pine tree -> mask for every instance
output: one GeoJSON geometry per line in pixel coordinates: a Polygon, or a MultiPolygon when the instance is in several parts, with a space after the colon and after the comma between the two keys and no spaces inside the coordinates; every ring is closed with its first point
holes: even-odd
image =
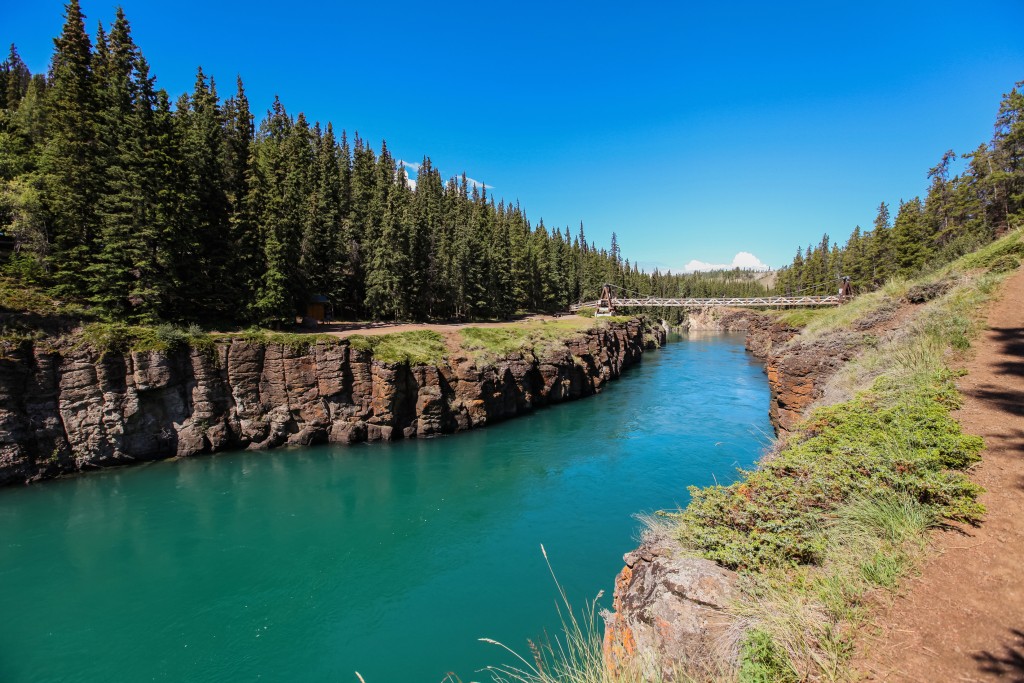
{"type": "Polygon", "coordinates": [[[298,246],[301,235],[293,207],[287,206],[287,188],[290,170],[287,141],[290,137],[293,124],[280,101],[276,97],[272,108],[261,124],[250,174],[249,193],[246,204],[254,222],[261,228],[261,243],[263,247],[262,274],[253,305],[252,317],[265,324],[277,326],[293,322],[295,317],[294,284],[292,272],[298,261],[298,246]]]}
{"type": "MultiPolygon", "coordinates": [[[[386,204],[379,231],[371,248],[371,257],[367,268],[366,291],[366,306],[371,315],[376,318],[398,320],[409,317],[407,289],[403,280],[409,266],[407,242],[404,238],[407,219],[406,193],[397,185],[386,193],[386,204]]],[[[380,158],[385,159],[385,149],[380,158]]],[[[404,173],[400,173],[400,179],[404,179],[404,173]]]]}
{"type": "Polygon", "coordinates": [[[224,189],[230,209],[229,234],[231,259],[228,269],[235,285],[236,306],[238,310],[251,310],[261,276],[262,250],[258,225],[247,203],[250,191],[251,167],[255,134],[252,114],[241,77],[236,79],[236,94],[224,103],[224,141],[221,165],[225,172],[224,189]]]}
{"type": "Polygon", "coordinates": [[[188,320],[204,319],[208,320],[229,319],[239,300],[238,283],[230,277],[231,244],[230,205],[225,187],[224,156],[224,119],[214,81],[198,68],[194,90],[183,111],[179,106],[176,118],[181,137],[183,201],[174,269],[177,287],[172,304],[177,319],[188,320]]]}
{"type": "Polygon", "coordinates": [[[991,181],[994,188],[993,196],[997,229],[1005,229],[1013,225],[1024,223],[1024,95],[1021,91],[1024,81],[1018,83],[1009,93],[1005,94],[1001,102],[995,125],[995,133],[992,144],[992,160],[996,169],[991,175],[991,181]]]}
{"type": "Polygon", "coordinates": [[[51,259],[55,292],[59,295],[81,296],[86,293],[86,284],[81,276],[95,256],[99,219],[96,211],[100,192],[97,153],[97,122],[91,48],[78,0],[70,0],[65,7],[65,23],[60,37],[55,39],[55,51],[50,67],[48,96],[47,139],[40,164],[44,203],[49,211],[53,228],[53,244],[51,259]]]}
{"type": "Polygon", "coordinates": [[[892,241],[897,266],[900,274],[907,275],[916,274],[932,254],[932,248],[924,218],[924,212],[921,200],[916,197],[909,202],[901,203],[892,232],[892,241]]]}
{"type": "Polygon", "coordinates": [[[0,105],[12,112],[17,110],[21,102],[27,94],[32,78],[31,72],[21,58],[14,43],[10,45],[8,58],[0,67],[0,105]]]}
{"type": "Polygon", "coordinates": [[[891,230],[889,209],[887,203],[883,202],[879,206],[873,227],[869,257],[872,264],[871,281],[873,286],[880,286],[894,272],[894,265],[891,242],[891,230]]]}
{"type": "Polygon", "coordinates": [[[309,292],[327,296],[333,300],[338,293],[337,288],[342,279],[344,255],[341,251],[342,245],[338,238],[341,228],[339,191],[340,185],[340,172],[333,130],[329,124],[326,133],[321,133],[317,125],[314,136],[315,154],[308,219],[304,226],[300,264],[302,270],[306,275],[309,292]]]}

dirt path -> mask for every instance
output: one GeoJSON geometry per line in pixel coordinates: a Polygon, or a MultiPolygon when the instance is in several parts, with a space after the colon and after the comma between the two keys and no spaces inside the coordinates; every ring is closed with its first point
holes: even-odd
{"type": "Polygon", "coordinates": [[[983,436],[987,447],[971,477],[988,490],[981,499],[989,511],[982,526],[939,532],[934,543],[939,553],[927,562],[921,576],[910,581],[906,591],[877,617],[878,628],[861,639],[854,665],[865,680],[893,682],[1024,681],[1024,268],[1005,281],[1002,296],[990,309],[987,329],[976,343],[977,355],[966,366],[968,374],[958,382],[966,400],[958,416],[966,432],[983,436]]]}

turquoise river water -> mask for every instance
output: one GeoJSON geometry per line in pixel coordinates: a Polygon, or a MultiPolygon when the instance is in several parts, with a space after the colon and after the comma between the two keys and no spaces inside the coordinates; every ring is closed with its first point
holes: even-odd
{"type": "Polygon", "coordinates": [[[578,608],[604,590],[601,605],[609,606],[613,579],[639,535],[635,513],[686,504],[686,486],[728,481],[757,458],[768,439],[768,387],[760,364],[745,352],[739,335],[709,334],[684,337],[653,353],[596,397],[562,405],[474,432],[434,439],[344,447],[325,446],[254,453],[233,453],[119,469],[0,492],[0,681],[357,681],[356,670],[370,683],[439,683],[452,671],[464,682],[491,680],[481,668],[510,660],[502,649],[478,640],[487,636],[528,654],[528,642],[558,631],[557,593],[539,548],[544,544],[559,579],[578,608]]]}

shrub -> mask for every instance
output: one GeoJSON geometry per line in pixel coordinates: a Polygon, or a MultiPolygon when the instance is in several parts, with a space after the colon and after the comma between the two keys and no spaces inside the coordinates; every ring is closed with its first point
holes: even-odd
{"type": "Polygon", "coordinates": [[[436,332],[428,330],[415,330],[404,332],[373,336],[361,335],[350,336],[347,341],[352,348],[362,351],[371,351],[375,359],[383,362],[399,364],[406,363],[411,365],[430,364],[439,364],[445,357],[447,350],[444,337],[436,332]]]}

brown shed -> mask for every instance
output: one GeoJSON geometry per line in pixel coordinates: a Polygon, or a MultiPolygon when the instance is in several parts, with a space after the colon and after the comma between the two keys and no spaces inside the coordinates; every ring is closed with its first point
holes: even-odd
{"type": "Polygon", "coordinates": [[[311,295],[307,305],[306,317],[315,320],[320,324],[329,321],[333,318],[333,309],[330,300],[325,296],[319,294],[311,295]]]}

